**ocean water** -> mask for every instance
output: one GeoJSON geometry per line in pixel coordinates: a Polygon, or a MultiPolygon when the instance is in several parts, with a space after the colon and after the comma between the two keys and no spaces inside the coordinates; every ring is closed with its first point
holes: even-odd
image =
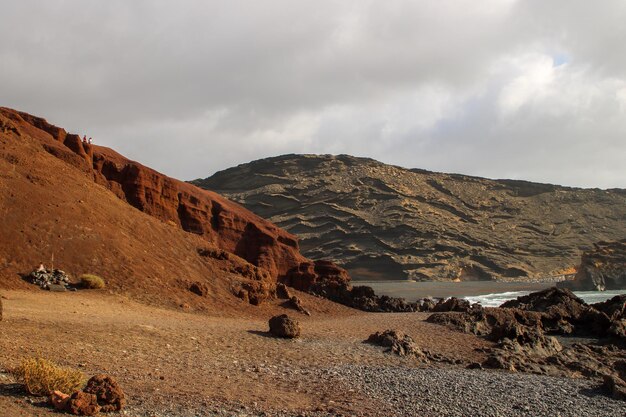
{"type": "MultiPolygon", "coordinates": [[[[496,307],[509,300],[537,291],[554,286],[554,283],[507,283],[478,281],[474,282],[426,282],[404,281],[354,281],[353,285],[365,285],[370,286],[380,295],[386,295],[394,297],[401,297],[411,301],[426,297],[443,298],[451,297],[464,298],[473,303],[480,302],[483,306],[496,307]]],[[[612,291],[598,292],[594,291],[576,292],[574,293],[588,303],[594,303],[603,301],[620,294],[626,293],[626,289],[621,291],[612,291]]]]}
{"type": "MultiPolygon", "coordinates": [[[[497,307],[505,302],[530,293],[532,291],[510,291],[512,292],[494,293],[475,296],[462,297],[473,303],[479,303],[485,307],[497,307]]],[[[621,291],[583,291],[575,292],[573,293],[582,299],[587,303],[591,304],[604,301],[618,295],[626,293],[626,289],[621,291]]]]}

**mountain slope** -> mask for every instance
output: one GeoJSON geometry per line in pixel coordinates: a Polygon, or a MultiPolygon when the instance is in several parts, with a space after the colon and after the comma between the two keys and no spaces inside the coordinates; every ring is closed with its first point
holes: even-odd
{"type": "Polygon", "coordinates": [[[271,292],[278,280],[304,289],[316,280],[348,281],[345,272],[329,263],[312,263],[298,252],[298,241],[294,236],[221,196],[171,178],[127,159],[107,148],[83,143],[77,135],[70,134],[40,118],[0,107],[0,211],[3,217],[0,232],[0,288],[29,288],[19,277],[42,262],[65,270],[75,276],[87,272],[103,275],[112,291],[129,293],[136,298],[168,304],[185,304],[205,309],[213,306],[241,308],[233,293],[253,301],[260,301],[253,293],[271,292]],[[194,282],[204,289],[204,294],[201,298],[188,290],[194,282]],[[302,270],[312,272],[303,277],[302,270]]]}
{"type": "Polygon", "coordinates": [[[191,182],[226,196],[300,237],[302,252],[309,257],[333,259],[347,269],[354,279],[389,279],[410,278],[420,280],[474,280],[485,279],[522,280],[572,273],[572,266],[577,265],[581,249],[590,248],[593,242],[623,238],[626,234],[626,190],[579,189],[511,180],[492,180],[467,176],[406,169],[381,163],[374,160],[343,155],[287,155],[255,161],[219,172],[208,178],[191,182]]]}

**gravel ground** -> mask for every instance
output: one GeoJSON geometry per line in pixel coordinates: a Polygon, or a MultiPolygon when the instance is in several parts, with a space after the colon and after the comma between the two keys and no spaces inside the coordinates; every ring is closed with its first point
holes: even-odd
{"type": "Polygon", "coordinates": [[[263,409],[262,405],[252,407],[235,403],[228,404],[208,402],[194,411],[181,409],[175,405],[157,412],[131,407],[126,410],[126,415],[144,417],[257,416],[277,417],[296,416],[308,417],[345,416],[369,416],[506,417],[522,416],[529,417],[601,417],[626,416],[626,402],[614,400],[606,396],[590,381],[525,374],[471,370],[459,368],[430,368],[380,367],[347,365],[326,369],[320,369],[308,373],[307,378],[320,378],[335,386],[349,386],[353,391],[365,394],[372,402],[366,407],[354,407],[363,411],[356,413],[347,411],[345,406],[327,411],[305,411],[297,413],[263,409]]]}
{"type": "Polygon", "coordinates": [[[387,407],[379,412],[381,416],[471,416],[476,417],[517,416],[604,417],[617,416],[622,417],[626,416],[626,402],[614,400],[603,395],[590,381],[548,377],[536,375],[444,368],[380,368],[357,366],[347,366],[336,369],[350,384],[357,386],[373,399],[378,400],[387,407]]]}

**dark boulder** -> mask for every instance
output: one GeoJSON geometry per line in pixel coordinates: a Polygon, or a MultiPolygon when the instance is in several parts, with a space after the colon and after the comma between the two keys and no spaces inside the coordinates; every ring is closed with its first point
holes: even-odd
{"type": "Polygon", "coordinates": [[[269,324],[270,332],[273,336],[283,338],[296,338],[300,336],[301,332],[301,328],[299,322],[296,320],[291,318],[285,314],[281,315],[275,316],[269,320],[269,324]]]}

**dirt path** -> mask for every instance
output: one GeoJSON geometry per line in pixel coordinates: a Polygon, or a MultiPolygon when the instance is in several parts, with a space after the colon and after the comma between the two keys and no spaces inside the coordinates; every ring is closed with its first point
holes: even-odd
{"type": "MultiPolygon", "coordinates": [[[[420,366],[414,361],[385,354],[378,348],[361,343],[372,332],[392,328],[404,331],[413,337],[421,347],[454,358],[481,359],[474,349],[487,343],[475,337],[447,331],[425,322],[423,314],[369,314],[355,312],[298,317],[303,325],[303,337],[298,341],[279,340],[266,336],[268,316],[279,311],[279,307],[260,309],[260,318],[222,318],[145,306],[121,297],[92,292],[70,293],[24,292],[13,291],[4,293],[4,319],[0,324],[0,368],[7,369],[18,364],[21,358],[36,355],[47,357],[63,365],[82,368],[87,375],[103,372],[116,376],[129,395],[131,405],[147,409],[175,402],[182,407],[195,407],[205,403],[207,408],[216,407],[221,403],[238,403],[270,410],[313,410],[342,409],[355,411],[375,406],[362,394],[345,387],[329,386],[325,381],[307,377],[309,370],[345,364],[379,364],[420,366]]],[[[32,405],[21,395],[12,392],[8,375],[2,374],[0,394],[0,409],[19,410],[18,416],[48,415],[46,410],[32,405]]]]}

